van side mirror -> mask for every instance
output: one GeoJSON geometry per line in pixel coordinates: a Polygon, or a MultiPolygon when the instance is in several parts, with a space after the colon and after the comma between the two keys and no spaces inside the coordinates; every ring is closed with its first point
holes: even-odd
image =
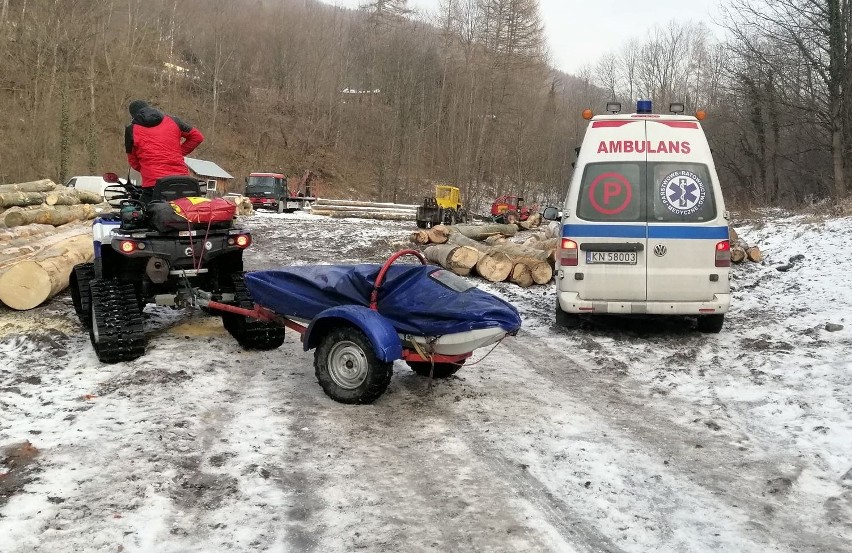
{"type": "Polygon", "coordinates": [[[543,218],[550,221],[557,221],[561,219],[561,215],[558,208],[553,206],[549,206],[544,209],[542,216],[543,218]]]}

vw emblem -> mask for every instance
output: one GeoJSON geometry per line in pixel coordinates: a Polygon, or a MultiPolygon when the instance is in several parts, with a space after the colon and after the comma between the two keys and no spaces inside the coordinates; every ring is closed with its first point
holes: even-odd
{"type": "Polygon", "coordinates": [[[654,252],[656,256],[661,257],[665,256],[667,252],[667,248],[664,244],[659,244],[654,247],[654,252]]]}

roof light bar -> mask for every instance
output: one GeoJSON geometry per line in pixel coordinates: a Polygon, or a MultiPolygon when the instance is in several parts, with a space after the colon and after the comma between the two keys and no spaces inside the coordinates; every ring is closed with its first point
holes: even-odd
{"type": "Polygon", "coordinates": [[[637,107],[636,114],[649,114],[653,113],[652,100],[648,99],[641,99],[637,101],[637,107]]]}

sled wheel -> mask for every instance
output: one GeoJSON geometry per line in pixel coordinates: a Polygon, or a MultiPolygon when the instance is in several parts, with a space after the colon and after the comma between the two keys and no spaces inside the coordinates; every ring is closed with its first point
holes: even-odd
{"type": "Polygon", "coordinates": [[[460,369],[464,363],[464,359],[455,363],[434,363],[434,371],[432,371],[432,363],[424,361],[414,362],[416,361],[407,361],[407,363],[412,370],[413,371],[420,376],[429,377],[431,370],[433,378],[446,378],[453,375],[460,369]]]}
{"type": "MultiPolygon", "coordinates": [[[[285,339],[285,328],[276,324],[226,312],[222,316],[224,328],[232,335],[243,348],[253,350],[270,350],[279,348],[285,339]]],[[[244,274],[240,272],[232,275],[235,299],[234,305],[246,309],[254,309],[254,303],[244,281],[244,274]]]]}
{"type": "Polygon", "coordinates": [[[721,332],[724,322],[724,314],[715,314],[713,315],[707,315],[699,316],[697,320],[697,329],[703,333],[711,333],[715,334],[721,332]]]}
{"type": "Polygon", "coordinates": [[[332,328],[321,340],[315,352],[315,366],[316,376],[325,393],[335,401],[347,404],[370,404],[384,393],[390,382],[393,370],[393,364],[378,359],[369,340],[359,329],[349,326],[332,328]]]}
{"type": "Polygon", "coordinates": [[[71,290],[72,301],[76,315],[85,328],[89,328],[91,324],[90,283],[95,277],[94,268],[94,264],[90,263],[74,265],[70,278],[69,286],[71,290]]]}
{"type": "Polygon", "coordinates": [[[567,329],[576,329],[580,328],[582,321],[581,315],[574,313],[565,313],[560,306],[557,299],[555,314],[556,326],[567,329]]]}
{"type": "Polygon", "coordinates": [[[89,282],[89,296],[91,324],[89,328],[90,340],[99,360],[104,363],[113,363],[133,360],[145,354],[145,339],[142,315],[139,309],[137,295],[133,284],[114,279],[101,280],[94,279],[89,282]]]}

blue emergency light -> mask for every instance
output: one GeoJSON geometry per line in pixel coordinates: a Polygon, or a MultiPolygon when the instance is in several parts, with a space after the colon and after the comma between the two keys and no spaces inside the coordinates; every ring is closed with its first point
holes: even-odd
{"type": "Polygon", "coordinates": [[[636,114],[652,114],[652,100],[649,99],[637,100],[637,107],[636,114]]]}

